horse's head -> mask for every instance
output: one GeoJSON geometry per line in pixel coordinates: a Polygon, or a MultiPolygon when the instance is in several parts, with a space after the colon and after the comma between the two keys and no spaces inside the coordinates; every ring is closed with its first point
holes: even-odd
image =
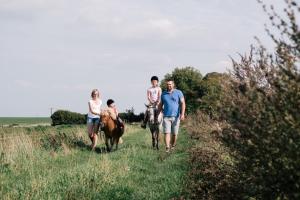
{"type": "Polygon", "coordinates": [[[102,126],[106,126],[107,125],[109,120],[110,120],[110,116],[108,112],[108,111],[105,110],[101,112],[100,117],[101,124],[102,126]]]}
{"type": "Polygon", "coordinates": [[[158,114],[157,109],[155,106],[151,105],[146,105],[145,103],[146,108],[147,106],[147,110],[146,113],[147,111],[148,120],[150,124],[155,124],[157,122],[157,118],[158,114]]]}

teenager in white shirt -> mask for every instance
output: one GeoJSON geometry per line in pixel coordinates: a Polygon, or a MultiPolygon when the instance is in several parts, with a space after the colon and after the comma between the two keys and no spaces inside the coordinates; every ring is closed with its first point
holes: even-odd
{"type": "MultiPolygon", "coordinates": [[[[160,102],[161,98],[162,89],[158,86],[159,80],[157,76],[152,76],[151,79],[151,87],[147,89],[147,93],[148,105],[154,106],[157,107],[160,102]]],[[[145,116],[142,124],[141,127],[145,129],[146,128],[146,124],[148,119],[147,112],[145,112],[145,116]]]]}

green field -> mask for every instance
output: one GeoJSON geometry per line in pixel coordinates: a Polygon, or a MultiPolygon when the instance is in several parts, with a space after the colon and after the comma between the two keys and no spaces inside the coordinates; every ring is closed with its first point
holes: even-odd
{"type": "Polygon", "coordinates": [[[180,197],[184,188],[188,169],[188,154],[187,149],[190,145],[187,134],[181,130],[177,149],[169,154],[165,152],[163,146],[159,151],[151,149],[151,138],[149,130],[143,130],[136,126],[128,125],[123,139],[124,143],[119,146],[119,150],[107,154],[104,150],[103,141],[99,141],[95,152],[91,152],[89,148],[90,143],[88,139],[85,126],[69,126],[45,127],[41,126],[24,128],[18,127],[0,127],[0,189],[1,199],[169,199],[175,197],[180,197]]]}
{"type": "Polygon", "coordinates": [[[50,125],[51,123],[51,118],[47,117],[0,117],[0,126],[14,126],[39,125],[50,125]]]}

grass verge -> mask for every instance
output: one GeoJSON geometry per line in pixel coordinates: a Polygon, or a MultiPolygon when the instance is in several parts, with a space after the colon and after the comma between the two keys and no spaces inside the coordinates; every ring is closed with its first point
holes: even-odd
{"type": "MultiPolygon", "coordinates": [[[[187,134],[182,130],[179,136],[178,144],[175,151],[168,154],[164,152],[164,148],[158,151],[151,149],[151,137],[149,131],[140,129],[136,126],[129,126],[126,133],[123,138],[125,142],[119,146],[119,150],[108,153],[101,151],[91,152],[88,147],[89,143],[86,135],[84,126],[73,127],[53,127],[43,128],[42,132],[33,128],[21,129],[23,128],[10,128],[10,134],[0,133],[1,137],[0,148],[1,152],[0,163],[0,193],[2,199],[168,199],[181,196],[185,181],[185,176],[188,170],[187,160],[189,156],[187,150],[189,143],[187,134]],[[5,140],[9,135],[10,141],[5,140]],[[26,139],[16,139],[21,137],[26,139]]],[[[103,142],[99,142],[98,149],[103,149],[104,145],[103,142]]]]}

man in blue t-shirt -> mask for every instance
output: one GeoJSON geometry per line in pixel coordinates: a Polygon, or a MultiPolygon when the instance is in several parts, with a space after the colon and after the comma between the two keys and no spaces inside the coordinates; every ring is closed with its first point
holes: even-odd
{"type": "Polygon", "coordinates": [[[184,120],[185,118],[185,100],[182,92],[174,87],[174,81],[172,80],[168,80],[166,81],[167,87],[167,91],[164,91],[161,96],[161,101],[158,107],[159,112],[163,111],[163,127],[165,135],[166,152],[169,152],[170,148],[174,149],[176,145],[177,136],[179,128],[180,122],[180,120],[184,120]]]}

